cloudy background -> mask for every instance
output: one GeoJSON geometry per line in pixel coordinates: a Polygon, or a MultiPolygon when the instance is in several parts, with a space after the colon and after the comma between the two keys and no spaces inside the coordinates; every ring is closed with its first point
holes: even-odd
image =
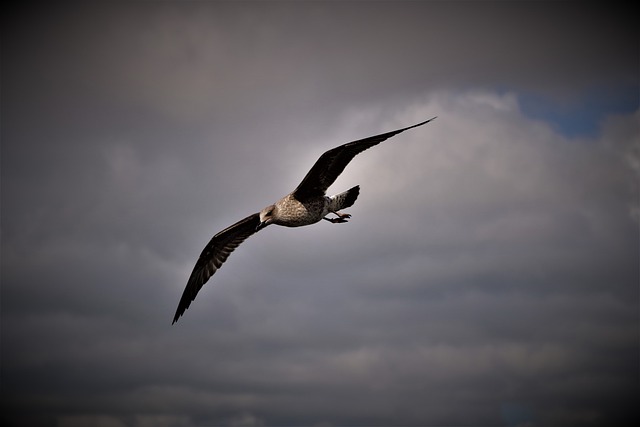
{"type": "Polygon", "coordinates": [[[589,426],[638,421],[639,367],[639,36],[636,14],[609,4],[590,7],[568,3],[346,2],[122,2],[26,4],[14,9],[2,6],[2,426],[439,426],[589,426]],[[195,260],[211,235],[291,191],[322,152],[342,143],[416,123],[436,115],[438,120],[407,132],[357,157],[330,190],[337,193],[359,183],[362,189],[348,225],[323,222],[300,230],[270,227],[245,242],[203,290],[177,325],[170,322],[195,260]]]}

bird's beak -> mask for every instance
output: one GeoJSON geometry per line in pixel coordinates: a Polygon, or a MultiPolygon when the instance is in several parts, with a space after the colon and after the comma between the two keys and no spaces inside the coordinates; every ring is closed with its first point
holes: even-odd
{"type": "Polygon", "coordinates": [[[255,230],[256,232],[259,231],[267,226],[269,224],[265,221],[264,221],[262,222],[261,222],[257,225],[255,230]]]}

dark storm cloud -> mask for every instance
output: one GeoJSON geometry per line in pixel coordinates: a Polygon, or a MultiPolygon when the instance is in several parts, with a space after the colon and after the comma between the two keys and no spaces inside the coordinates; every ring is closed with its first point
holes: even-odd
{"type": "Polygon", "coordinates": [[[40,13],[26,9],[3,16],[2,207],[2,355],[3,423],[70,426],[311,425],[456,425],[483,424],[592,425],[637,419],[638,293],[638,112],[627,93],[638,90],[638,32],[629,15],[610,7],[563,4],[446,4],[427,2],[239,2],[142,3],[51,6],[40,13]],[[300,229],[269,228],[248,240],[206,286],[181,321],[171,328],[170,319],[196,256],[212,234],[290,191],[324,150],[344,142],[415,123],[435,115],[439,119],[359,155],[331,189],[334,193],[359,183],[363,188],[349,224],[322,224],[300,229]],[[567,132],[566,121],[584,119],[586,132],[567,132]]]}

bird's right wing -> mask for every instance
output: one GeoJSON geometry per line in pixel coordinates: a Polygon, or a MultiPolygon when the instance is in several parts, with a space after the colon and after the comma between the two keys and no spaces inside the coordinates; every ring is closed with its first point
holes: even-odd
{"type": "Polygon", "coordinates": [[[176,322],[189,306],[194,299],[201,288],[222,265],[226,260],[232,251],[238,247],[243,241],[256,232],[260,221],[259,213],[255,213],[241,220],[213,236],[213,237],[203,250],[190,276],[178,306],[172,323],[176,322]]]}
{"type": "Polygon", "coordinates": [[[358,154],[402,132],[425,124],[436,118],[434,117],[430,119],[414,125],[355,141],[350,142],[326,151],[316,162],[293,193],[294,197],[301,201],[324,195],[327,189],[337,178],[343,171],[350,161],[358,154]]]}

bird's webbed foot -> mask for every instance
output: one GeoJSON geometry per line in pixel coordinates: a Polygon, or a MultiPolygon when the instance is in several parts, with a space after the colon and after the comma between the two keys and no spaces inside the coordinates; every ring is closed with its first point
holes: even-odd
{"type": "Polygon", "coordinates": [[[328,218],[326,217],[322,218],[332,223],[346,223],[351,216],[350,214],[336,212],[332,212],[338,217],[334,218],[328,218]]]}

